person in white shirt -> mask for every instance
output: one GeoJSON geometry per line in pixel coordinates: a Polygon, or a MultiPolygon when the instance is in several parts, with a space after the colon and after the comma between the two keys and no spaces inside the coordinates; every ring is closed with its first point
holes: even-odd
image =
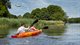
{"type": "Polygon", "coordinates": [[[22,24],[21,25],[18,29],[16,35],[17,35],[21,33],[29,30],[29,28],[30,27],[26,28],[24,23],[22,24]]]}

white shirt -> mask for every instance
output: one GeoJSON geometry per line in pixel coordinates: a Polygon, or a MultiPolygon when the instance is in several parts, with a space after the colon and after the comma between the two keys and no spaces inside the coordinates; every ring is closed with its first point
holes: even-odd
{"type": "Polygon", "coordinates": [[[26,31],[24,30],[28,30],[30,28],[24,28],[26,27],[23,26],[19,27],[17,33],[21,33],[26,31]]]}

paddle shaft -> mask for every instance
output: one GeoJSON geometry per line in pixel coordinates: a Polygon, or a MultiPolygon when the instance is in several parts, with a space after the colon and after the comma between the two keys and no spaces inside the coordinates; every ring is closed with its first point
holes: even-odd
{"type": "Polygon", "coordinates": [[[38,22],[38,19],[37,19],[29,26],[31,27],[38,22]]]}

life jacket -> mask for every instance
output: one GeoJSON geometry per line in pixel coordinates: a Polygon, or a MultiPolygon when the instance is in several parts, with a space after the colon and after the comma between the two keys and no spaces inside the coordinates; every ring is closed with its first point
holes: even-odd
{"type": "Polygon", "coordinates": [[[35,31],[36,29],[33,25],[30,29],[30,31],[35,31]]]}

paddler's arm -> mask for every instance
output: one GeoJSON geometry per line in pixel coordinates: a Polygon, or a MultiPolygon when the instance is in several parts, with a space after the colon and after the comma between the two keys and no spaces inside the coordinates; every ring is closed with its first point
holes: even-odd
{"type": "Polygon", "coordinates": [[[28,28],[25,28],[25,31],[29,31],[30,27],[28,25],[28,28]]]}
{"type": "Polygon", "coordinates": [[[18,30],[15,35],[17,35],[21,32],[19,30],[18,30]]]}

